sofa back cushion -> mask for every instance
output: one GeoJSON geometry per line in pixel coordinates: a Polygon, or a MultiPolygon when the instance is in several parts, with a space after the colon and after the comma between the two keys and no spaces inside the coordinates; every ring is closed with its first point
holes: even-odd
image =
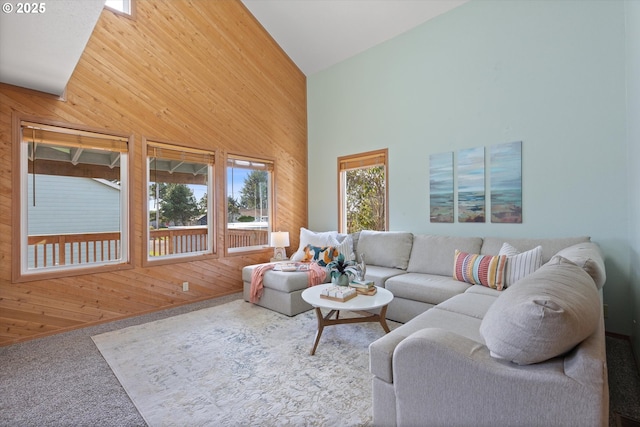
{"type": "Polygon", "coordinates": [[[535,248],[538,246],[542,246],[542,262],[546,263],[560,250],[576,244],[590,241],[590,237],[586,236],[578,237],[556,238],[542,238],[538,239],[518,238],[490,237],[485,237],[482,244],[481,254],[492,255],[497,255],[502,247],[503,243],[507,242],[521,252],[524,252],[535,248]]]}
{"type": "Polygon", "coordinates": [[[387,231],[383,232],[367,230],[361,230],[357,244],[358,261],[363,253],[365,257],[365,263],[382,267],[395,268],[406,270],[409,262],[409,258],[412,248],[413,234],[408,232],[395,232],[387,231]]]}
{"type": "Polygon", "coordinates": [[[567,352],[596,331],[600,320],[601,306],[597,289],[592,279],[582,268],[559,256],[505,290],[488,310],[480,326],[480,332],[492,356],[522,365],[537,363],[559,356],[567,352]]]}
{"type": "MultiPolygon", "coordinates": [[[[482,244],[482,238],[476,237],[462,237],[430,235],[415,235],[413,241],[413,245],[407,271],[413,273],[418,273],[433,274],[445,276],[451,276],[454,269],[455,250],[475,254],[480,253],[480,249],[482,244]]],[[[497,251],[492,255],[497,255],[497,251]]]]}

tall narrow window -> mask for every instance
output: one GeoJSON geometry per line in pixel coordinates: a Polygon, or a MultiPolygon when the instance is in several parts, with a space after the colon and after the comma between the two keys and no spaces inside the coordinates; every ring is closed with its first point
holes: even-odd
{"type": "Polygon", "coordinates": [[[129,263],[128,223],[128,157],[129,141],[127,137],[26,121],[20,121],[18,183],[16,190],[20,192],[14,200],[19,200],[20,223],[19,232],[19,266],[14,264],[14,280],[25,279],[30,275],[59,272],[63,275],[92,268],[129,263]]]}
{"type": "Polygon", "coordinates": [[[352,233],[365,229],[383,231],[388,230],[388,210],[387,169],[388,149],[369,152],[338,158],[339,188],[339,227],[342,233],[352,233]]]}
{"type": "Polygon", "coordinates": [[[214,217],[209,201],[214,200],[213,189],[213,170],[215,154],[211,152],[158,142],[146,141],[147,175],[147,229],[147,261],[174,259],[206,255],[214,253],[214,217]]]}
{"type": "Polygon", "coordinates": [[[273,219],[272,187],[273,183],[273,162],[266,160],[239,156],[229,155],[227,161],[227,220],[225,240],[228,252],[260,249],[268,246],[268,239],[273,219]]]}

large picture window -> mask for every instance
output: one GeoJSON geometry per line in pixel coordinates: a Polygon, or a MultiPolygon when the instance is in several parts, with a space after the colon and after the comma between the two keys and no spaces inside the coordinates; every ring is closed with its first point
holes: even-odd
{"type": "Polygon", "coordinates": [[[147,165],[147,232],[147,261],[167,260],[206,255],[214,253],[214,216],[209,201],[214,200],[213,189],[213,171],[215,156],[214,152],[183,147],[177,145],[145,140],[147,165]]]}
{"type": "Polygon", "coordinates": [[[16,169],[18,185],[14,188],[14,200],[19,208],[20,227],[15,227],[19,234],[16,247],[19,253],[14,260],[14,280],[20,280],[45,274],[60,276],[78,272],[85,273],[87,269],[120,265],[129,263],[129,190],[129,137],[29,121],[19,121],[18,165],[16,169]]]}
{"type": "Polygon", "coordinates": [[[230,253],[264,248],[268,246],[269,235],[273,221],[273,201],[272,196],[273,174],[273,161],[232,155],[227,157],[227,182],[226,186],[227,196],[227,219],[225,240],[227,249],[230,253]]]}
{"type": "Polygon", "coordinates": [[[387,167],[388,149],[341,157],[338,158],[339,206],[339,228],[342,233],[354,233],[365,229],[381,231],[388,230],[388,202],[387,167]]]}

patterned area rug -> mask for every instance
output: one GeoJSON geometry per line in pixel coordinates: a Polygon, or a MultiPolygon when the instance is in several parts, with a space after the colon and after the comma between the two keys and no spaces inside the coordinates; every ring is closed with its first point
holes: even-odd
{"type": "MultiPolygon", "coordinates": [[[[314,340],[317,321],[313,310],[291,318],[239,300],[226,304],[95,336],[93,340],[141,414],[150,426],[236,426],[261,425],[284,426],[314,425],[319,426],[352,426],[370,425],[372,421],[371,376],[368,370],[368,345],[385,334],[378,323],[347,324],[325,327],[315,357],[309,354],[314,340]]],[[[390,329],[399,325],[389,321],[390,329]]]]}

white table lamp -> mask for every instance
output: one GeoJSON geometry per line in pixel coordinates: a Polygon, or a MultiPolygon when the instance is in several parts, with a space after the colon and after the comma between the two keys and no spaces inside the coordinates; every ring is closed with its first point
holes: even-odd
{"type": "Polygon", "coordinates": [[[286,253],[285,248],[290,245],[289,238],[289,232],[283,232],[280,231],[276,232],[271,232],[271,242],[270,246],[274,248],[274,255],[272,260],[286,260],[286,253]]]}

